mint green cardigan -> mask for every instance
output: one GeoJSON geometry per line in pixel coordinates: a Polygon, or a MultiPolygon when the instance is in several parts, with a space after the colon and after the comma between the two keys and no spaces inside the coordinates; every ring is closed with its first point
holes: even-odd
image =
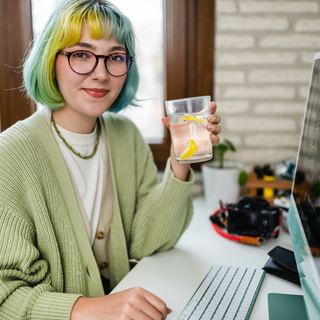
{"type": "MultiPolygon", "coordinates": [[[[0,319],[47,319],[69,319],[73,305],[80,296],[96,297],[104,294],[99,271],[87,235],[68,170],[57,144],[47,123],[40,114],[36,113],[26,120],[18,122],[0,135],[0,319]]],[[[128,258],[138,259],[156,252],[166,251],[174,246],[192,218],[193,208],[189,193],[194,174],[190,172],[188,182],[182,182],[174,178],[168,161],[162,182],[157,182],[157,174],[151,152],[133,123],[126,118],[117,114],[107,113],[103,116],[115,194],[113,218],[111,226],[110,247],[110,280],[113,288],[129,271],[128,258]]]]}

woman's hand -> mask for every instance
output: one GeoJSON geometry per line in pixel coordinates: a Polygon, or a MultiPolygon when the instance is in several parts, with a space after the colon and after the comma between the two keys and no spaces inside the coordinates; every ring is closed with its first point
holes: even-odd
{"type": "Polygon", "coordinates": [[[141,288],[137,287],[101,297],[93,298],[80,297],[74,305],[71,315],[70,320],[112,320],[116,319],[127,320],[161,320],[166,319],[167,315],[172,312],[161,299],[149,292],[141,288]]]}
{"type": "MultiPolygon", "coordinates": [[[[221,131],[221,128],[219,124],[222,118],[218,115],[216,113],[217,106],[215,102],[211,102],[210,105],[211,115],[207,119],[208,124],[206,129],[211,133],[210,137],[213,146],[218,144],[221,141],[218,135],[221,131]]],[[[171,168],[176,178],[182,181],[186,181],[187,180],[190,164],[186,163],[177,163],[174,153],[172,143],[171,148],[170,154],[171,160],[171,168]]],[[[162,120],[163,124],[168,128],[170,128],[169,118],[163,116],[162,120]]]]}
{"type": "Polygon", "coordinates": [[[207,128],[211,133],[211,138],[213,146],[218,144],[220,141],[220,139],[218,135],[221,131],[221,128],[219,124],[221,121],[221,117],[218,115],[216,113],[217,106],[215,102],[211,102],[210,105],[211,114],[207,119],[208,123],[207,128]]]}

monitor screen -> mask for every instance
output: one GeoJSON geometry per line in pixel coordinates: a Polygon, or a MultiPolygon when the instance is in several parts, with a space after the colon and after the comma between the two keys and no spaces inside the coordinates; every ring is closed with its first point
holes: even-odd
{"type": "Polygon", "coordinates": [[[291,199],[291,205],[289,213],[289,227],[302,288],[304,293],[305,302],[308,314],[310,319],[320,319],[320,52],[315,57],[312,72],[304,120],[296,166],[296,170],[291,199]]]}

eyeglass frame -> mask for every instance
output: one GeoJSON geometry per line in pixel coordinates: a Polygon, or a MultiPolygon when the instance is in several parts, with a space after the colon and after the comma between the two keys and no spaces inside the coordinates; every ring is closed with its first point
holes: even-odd
{"type": "Polygon", "coordinates": [[[86,50],[76,50],[71,52],[67,52],[59,49],[58,53],[61,54],[65,55],[68,59],[68,64],[72,71],[80,75],[87,75],[93,72],[96,68],[99,62],[99,58],[104,58],[104,64],[107,71],[110,75],[115,77],[119,77],[123,76],[128,73],[132,66],[133,62],[134,60],[135,62],[135,57],[129,56],[128,54],[120,53],[113,53],[109,55],[97,55],[94,53],[90,51],[86,50]],[[77,52],[87,52],[91,54],[96,58],[96,62],[93,68],[89,72],[85,73],[80,73],[74,70],[71,66],[70,61],[70,57],[77,52]],[[108,70],[107,65],[107,59],[114,55],[118,55],[120,54],[124,55],[129,59],[130,63],[129,67],[125,73],[121,75],[114,75],[108,70]]]}

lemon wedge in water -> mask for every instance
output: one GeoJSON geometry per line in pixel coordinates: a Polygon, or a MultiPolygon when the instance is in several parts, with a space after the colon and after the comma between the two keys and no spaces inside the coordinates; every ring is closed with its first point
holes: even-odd
{"type": "Polygon", "coordinates": [[[197,118],[193,116],[189,115],[186,115],[182,117],[182,120],[184,120],[192,122],[197,125],[201,125],[205,123],[206,121],[205,119],[197,118]]]}
{"type": "Polygon", "coordinates": [[[189,139],[184,150],[181,154],[179,158],[177,159],[182,160],[189,158],[197,151],[197,147],[195,141],[191,139],[189,139]]]}

